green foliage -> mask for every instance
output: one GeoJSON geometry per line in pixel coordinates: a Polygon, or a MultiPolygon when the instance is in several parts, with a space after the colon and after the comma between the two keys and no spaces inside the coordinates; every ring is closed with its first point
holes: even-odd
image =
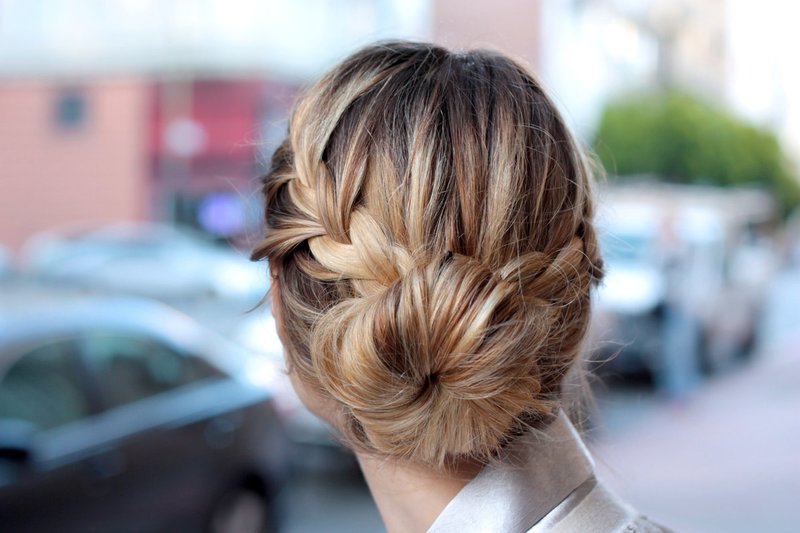
{"type": "Polygon", "coordinates": [[[610,175],[653,173],[669,181],[684,183],[700,182],[728,186],[747,184],[757,184],[772,190],[786,208],[800,204],[800,187],[775,135],[769,131],[749,124],[722,109],[685,92],[669,91],[630,95],[610,102],[604,111],[597,131],[594,148],[610,175]]]}

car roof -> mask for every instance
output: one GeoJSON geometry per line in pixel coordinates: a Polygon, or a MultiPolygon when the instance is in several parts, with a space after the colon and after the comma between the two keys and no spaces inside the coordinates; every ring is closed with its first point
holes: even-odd
{"type": "Polygon", "coordinates": [[[60,285],[35,282],[0,283],[0,370],[14,359],[17,347],[35,345],[43,341],[76,337],[88,333],[127,333],[151,338],[183,352],[199,356],[220,370],[230,375],[238,375],[245,371],[253,358],[262,359],[252,350],[232,341],[204,326],[188,315],[163,303],[142,297],[110,294],[60,285]]]}
{"type": "Polygon", "coordinates": [[[31,339],[73,334],[88,330],[115,329],[154,335],[176,343],[192,346],[201,342],[206,332],[188,316],[163,304],[143,298],[128,296],[106,295],[90,291],[61,287],[54,284],[35,284],[16,283],[0,285],[0,347],[31,339]]]}

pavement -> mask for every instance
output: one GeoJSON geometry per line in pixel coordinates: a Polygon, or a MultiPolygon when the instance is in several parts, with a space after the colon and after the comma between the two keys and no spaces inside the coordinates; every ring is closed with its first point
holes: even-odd
{"type": "Polygon", "coordinates": [[[614,393],[600,400],[601,411],[608,416],[607,433],[595,439],[593,447],[599,475],[619,494],[652,519],[679,532],[800,532],[800,271],[794,270],[777,279],[769,298],[766,341],[750,364],[709,382],[679,403],[657,400],[650,396],[614,393]]]}
{"type": "Polygon", "coordinates": [[[380,533],[385,531],[381,518],[364,481],[360,474],[349,467],[338,468],[337,465],[329,465],[315,470],[305,470],[299,473],[281,497],[284,504],[280,533],[307,533],[311,532],[330,533],[380,533]]]}

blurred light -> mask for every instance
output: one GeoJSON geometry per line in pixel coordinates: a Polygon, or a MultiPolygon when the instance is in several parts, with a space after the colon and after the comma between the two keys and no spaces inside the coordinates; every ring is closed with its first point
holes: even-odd
{"type": "Polygon", "coordinates": [[[598,290],[597,296],[599,305],[617,312],[628,314],[644,314],[654,309],[663,299],[665,295],[665,285],[663,277],[657,269],[653,268],[629,266],[624,267],[616,265],[609,269],[604,283],[598,290]]]}
{"type": "Polygon", "coordinates": [[[198,219],[202,228],[213,235],[222,236],[230,236],[242,230],[245,222],[244,206],[240,196],[227,192],[216,192],[203,197],[198,208],[198,219]]]}
{"type": "Polygon", "coordinates": [[[219,294],[229,297],[255,297],[262,293],[266,278],[266,274],[262,272],[262,266],[243,259],[242,260],[228,261],[220,265],[218,269],[214,272],[214,286],[219,294]]]}
{"type": "Polygon", "coordinates": [[[641,53],[641,33],[635,24],[629,20],[619,17],[615,17],[610,20],[605,30],[605,46],[610,56],[616,60],[626,63],[634,63],[641,53]]]}
{"type": "Polygon", "coordinates": [[[247,348],[257,353],[279,361],[283,361],[283,347],[277,332],[276,322],[272,314],[258,316],[246,321],[241,325],[234,335],[235,339],[241,344],[247,348]]]}
{"type": "Polygon", "coordinates": [[[204,127],[199,123],[189,118],[184,118],[172,119],[166,126],[164,134],[165,143],[165,147],[174,154],[186,158],[195,156],[202,152],[207,146],[208,136],[204,127]]]}
{"type": "Polygon", "coordinates": [[[244,367],[243,376],[247,382],[255,386],[267,388],[276,393],[276,397],[282,396],[278,393],[284,389],[281,383],[287,379],[285,373],[277,366],[275,362],[267,358],[254,356],[247,359],[244,367]]]}
{"type": "Polygon", "coordinates": [[[676,230],[685,242],[702,243],[710,243],[719,241],[724,238],[722,223],[723,214],[710,209],[700,208],[686,208],[681,212],[681,216],[678,220],[676,230]]]}

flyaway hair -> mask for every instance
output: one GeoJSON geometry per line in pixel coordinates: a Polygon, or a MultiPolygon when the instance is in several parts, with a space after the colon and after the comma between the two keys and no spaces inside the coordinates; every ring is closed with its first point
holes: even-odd
{"type": "Polygon", "coordinates": [[[346,419],[345,437],[352,445],[377,454],[443,467],[452,459],[490,460],[521,428],[545,424],[561,403],[561,381],[577,359],[589,319],[591,289],[602,277],[603,269],[594,229],[591,178],[586,161],[556,109],[532,75],[501,53],[480,50],[456,53],[435,45],[388,41],[362,49],[342,62],[306,91],[294,108],[287,137],[274,155],[269,172],[262,178],[267,218],[264,238],[253,252],[253,259],[267,259],[280,289],[287,357],[299,380],[330,400],[346,419]]]}

